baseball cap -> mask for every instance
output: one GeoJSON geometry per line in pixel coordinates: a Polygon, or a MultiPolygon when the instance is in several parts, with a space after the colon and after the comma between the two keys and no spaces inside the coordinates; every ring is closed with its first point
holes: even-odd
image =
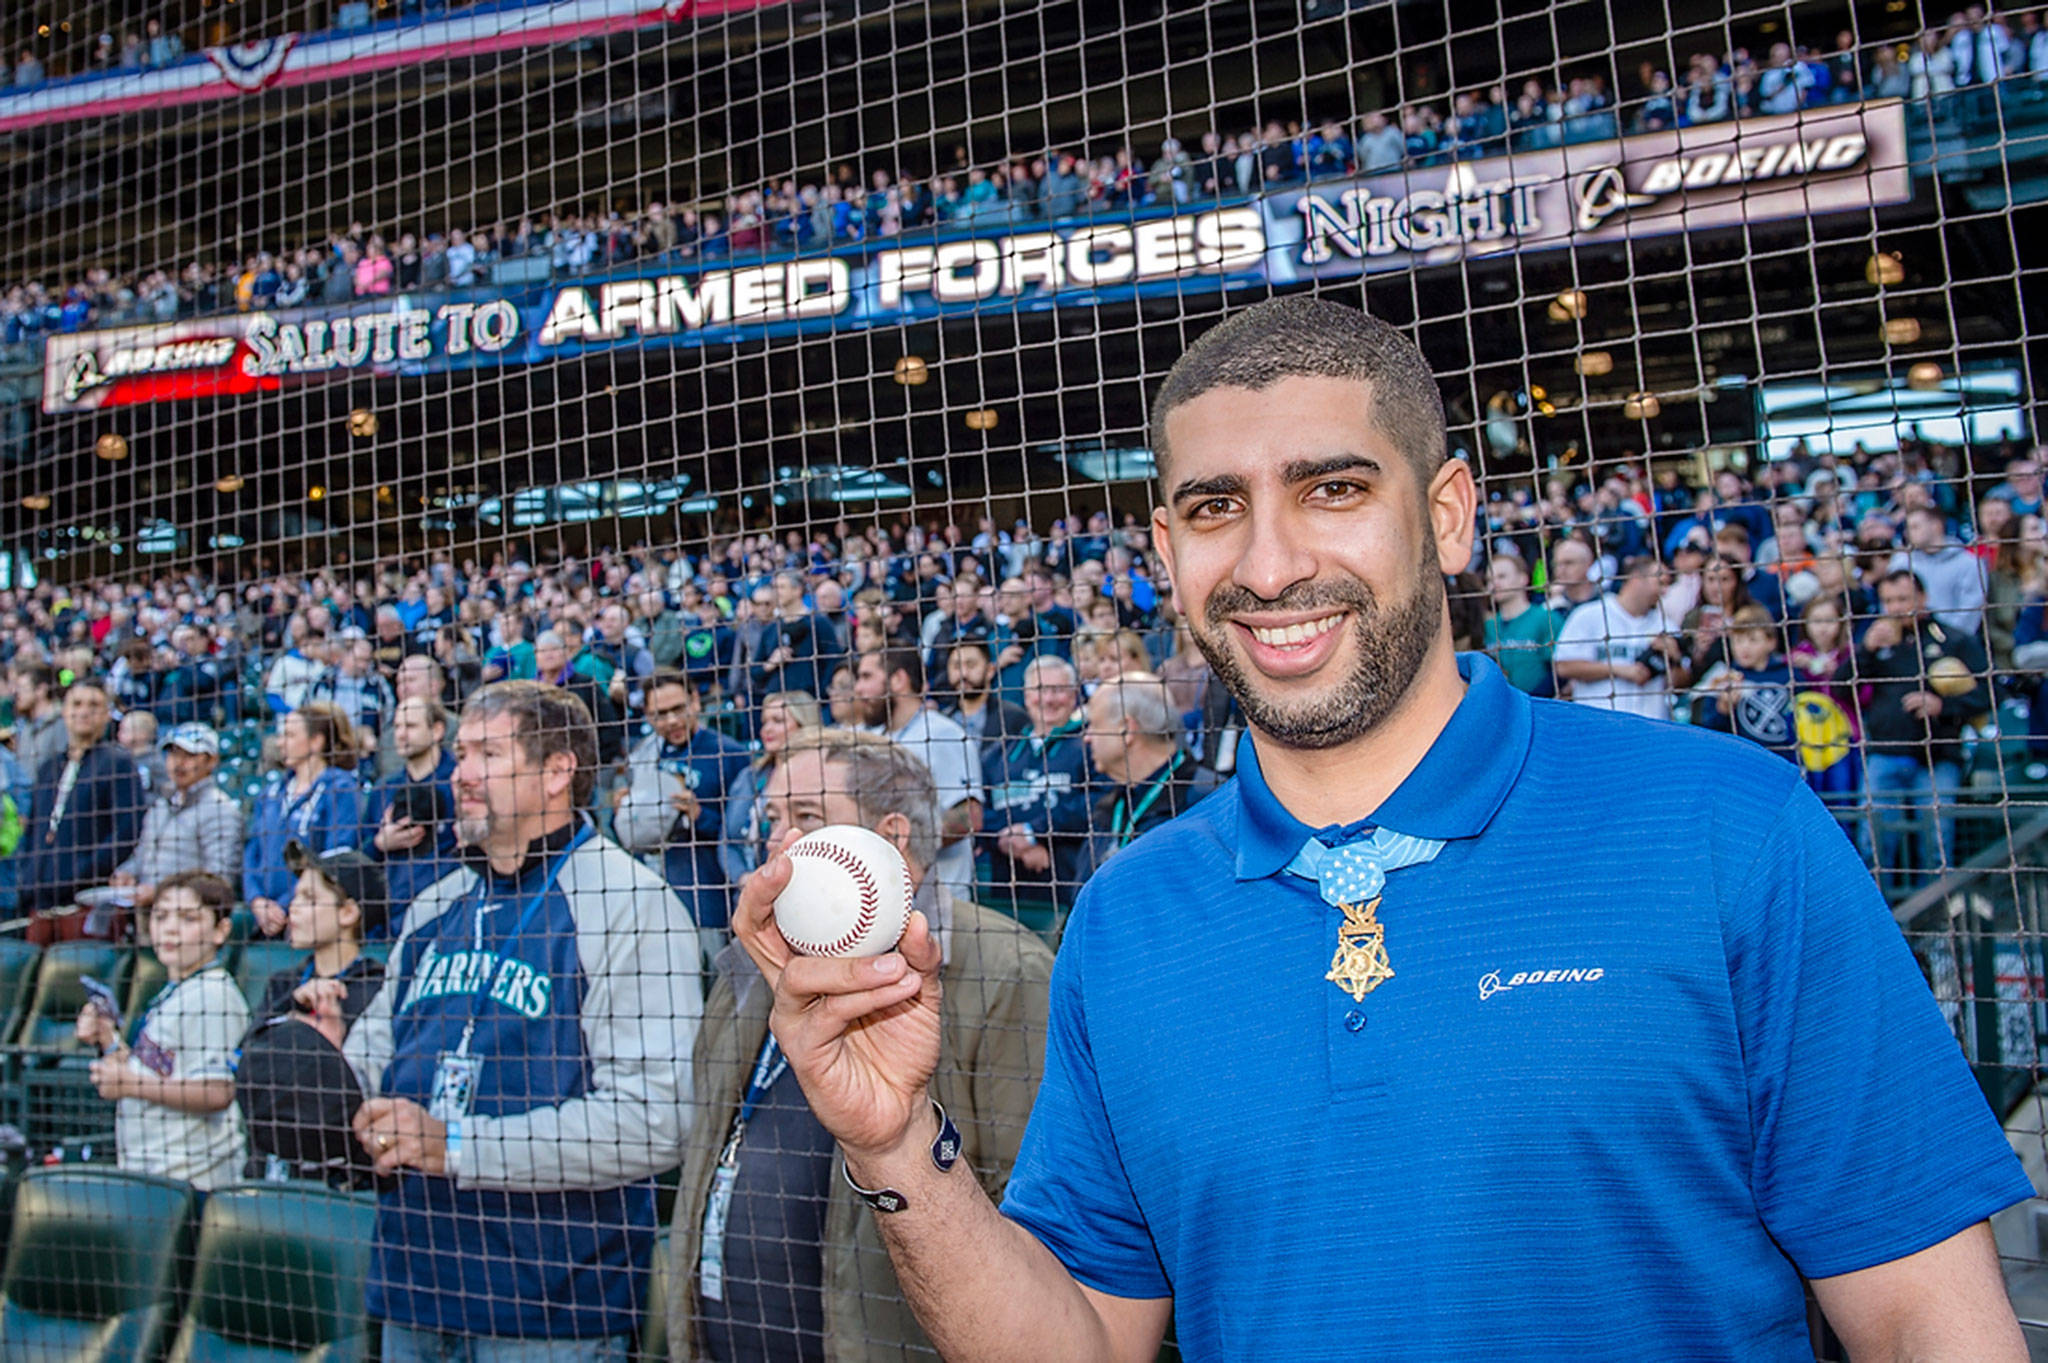
{"type": "Polygon", "coordinates": [[[167,749],[174,747],[190,753],[219,757],[221,750],[219,737],[213,729],[203,723],[187,722],[172,727],[160,740],[160,748],[167,749]]]}
{"type": "Polygon", "coordinates": [[[389,910],[387,882],[383,870],[372,858],[354,848],[336,848],[314,855],[298,840],[291,840],[284,848],[284,859],[287,867],[295,876],[312,869],[335,885],[343,896],[357,904],[361,917],[361,932],[367,934],[385,923],[389,910]]]}

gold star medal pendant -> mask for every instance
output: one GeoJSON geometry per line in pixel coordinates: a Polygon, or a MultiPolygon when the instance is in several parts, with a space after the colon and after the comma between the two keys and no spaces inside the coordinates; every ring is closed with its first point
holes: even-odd
{"type": "Polygon", "coordinates": [[[1376,896],[1361,906],[1346,902],[1338,903],[1344,918],[1337,931],[1337,944],[1326,979],[1360,1002],[1377,987],[1394,976],[1385,945],[1385,928],[1376,917],[1381,898],[1376,896]]]}

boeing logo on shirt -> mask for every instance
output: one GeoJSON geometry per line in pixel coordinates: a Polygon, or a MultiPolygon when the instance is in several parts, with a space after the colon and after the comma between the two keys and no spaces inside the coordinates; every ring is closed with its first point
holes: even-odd
{"type": "Polygon", "coordinates": [[[490,951],[455,951],[442,954],[430,943],[426,948],[397,1011],[403,1013],[420,1004],[449,995],[475,995],[489,982],[487,997],[529,1019],[539,1019],[547,1013],[552,992],[552,977],[519,959],[490,951]]]}
{"type": "Polygon", "coordinates": [[[1518,971],[1504,981],[1499,971],[1490,971],[1480,979],[1477,986],[1479,998],[1483,1001],[1521,987],[1546,984],[1594,982],[1604,978],[1604,967],[1518,971]]]}

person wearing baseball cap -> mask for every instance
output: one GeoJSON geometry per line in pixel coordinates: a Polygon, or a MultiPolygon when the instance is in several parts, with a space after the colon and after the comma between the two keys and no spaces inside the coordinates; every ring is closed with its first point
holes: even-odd
{"type": "Polygon", "coordinates": [[[292,945],[310,953],[305,961],[272,974],[254,1016],[237,1070],[237,1097],[249,1129],[250,1153],[244,1176],[272,1180],[305,1178],[345,1187],[370,1187],[370,1163],[350,1129],[364,1094],[339,1049],[349,1030],[383,984],[384,964],[361,951],[364,937],[382,925],[389,908],[384,874],[374,859],[352,847],[315,854],[295,839],[285,847],[285,864],[298,877],[286,924],[292,945]]]}
{"type": "Polygon", "coordinates": [[[171,727],[158,741],[164,755],[167,778],[145,814],[135,850],[112,871],[108,884],[133,889],[136,908],[146,909],[153,903],[156,885],[171,874],[203,872],[224,877],[232,884],[240,873],[244,822],[242,808],[213,779],[220,757],[218,733],[203,723],[184,723],[171,727]]]}

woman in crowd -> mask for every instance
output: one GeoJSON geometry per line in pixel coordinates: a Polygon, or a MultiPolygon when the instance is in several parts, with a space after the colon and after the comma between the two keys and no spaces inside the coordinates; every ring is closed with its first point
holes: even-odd
{"type": "Polygon", "coordinates": [[[2025,600],[2029,576],[2037,569],[2021,536],[2021,525],[2009,501],[2002,497],[1986,497],[1978,507],[1977,539],[1970,548],[1984,562],[1986,582],[1984,625],[1988,655],[1994,669],[2002,671],[2012,668],[2017,620],[2025,600]]]}
{"type": "Polygon", "coordinates": [[[255,804],[244,854],[242,895],[265,935],[276,935],[284,928],[297,877],[287,862],[285,848],[295,840],[316,856],[335,849],[357,846],[360,835],[359,784],[353,774],[358,750],[350,722],[341,709],[327,702],[311,702],[288,714],[280,724],[278,738],[282,770],[274,773],[255,804]]]}
{"type": "MultiPolygon", "coordinates": [[[[1794,689],[1794,711],[1800,746],[1799,759],[1809,785],[1830,804],[1852,805],[1862,785],[1859,751],[1861,726],[1853,679],[1854,643],[1841,597],[1825,590],[1807,603],[1789,659],[1794,689]]],[[[1839,563],[1839,558],[1819,561],[1839,563]]]]}
{"type": "Polygon", "coordinates": [[[1728,623],[1738,610],[1753,603],[1738,566],[1727,559],[1717,556],[1705,562],[1701,572],[1699,602],[1684,616],[1681,628],[1689,644],[1695,676],[1703,676],[1716,661],[1726,662],[1724,635],[1728,623]]]}
{"type": "Polygon", "coordinates": [[[756,727],[761,751],[735,779],[727,798],[719,856],[722,868],[733,883],[759,866],[764,851],[767,820],[760,798],[774,764],[794,732],[822,727],[823,719],[818,702],[807,690],[771,692],[761,700],[756,727]]]}

